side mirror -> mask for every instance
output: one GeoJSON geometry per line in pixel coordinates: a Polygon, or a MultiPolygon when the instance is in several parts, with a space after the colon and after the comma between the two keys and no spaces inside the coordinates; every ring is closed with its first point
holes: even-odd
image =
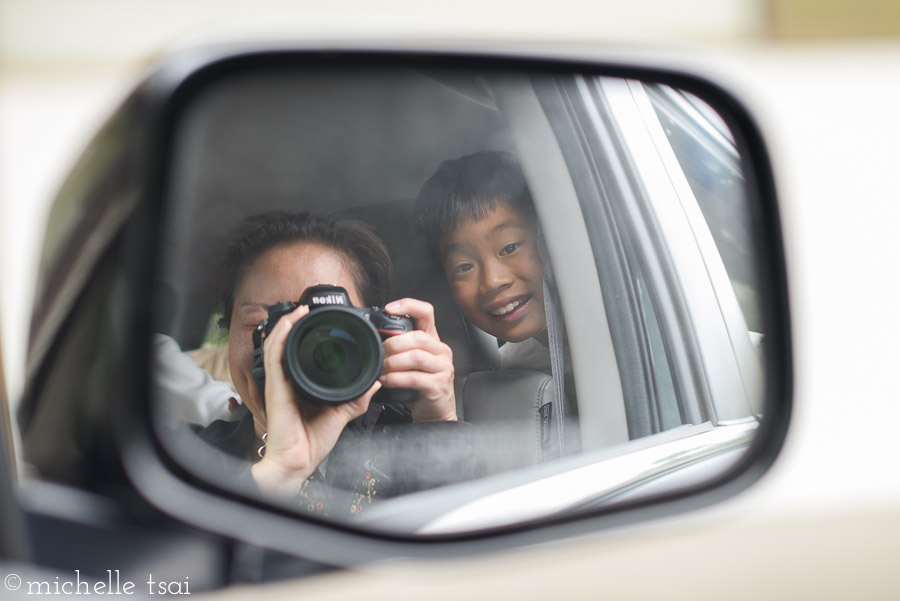
{"type": "MultiPolygon", "coordinates": [[[[507,541],[555,536],[552,524],[605,524],[647,504],[703,503],[753,482],[780,448],[790,410],[790,333],[779,222],[766,149],[749,115],[727,92],[697,77],[646,66],[532,57],[334,51],[326,54],[294,49],[201,52],[162,65],[132,96],[95,142],[55,205],[44,256],[31,349],[30,389],[22,409],[26,459],[48,478],[95,485],[120,480],[124,471],[141,495],[181,520],[242,540],[255,540],[263,530],[272,548],[303,554],[324,553],[323,562],[355,562],[386,555],[418,554],[425,539],[507,541]],[[336,444],[319,467],[316,484],[339,491],[357,510],[324,512],[308,494],[288,499],[265,494],[250,467],[273,450],[259,439],[269,424],[251,374],[252,332],[276,301],[295,301],[309,284],[338,284],[361,297],[353,305],[378,304],[408,296],[433,306],[436,335],[453,353],[456,411],[463,428],[417,421],[417,409],[390,405],[355,422],[353,452],[336,444]],[[237,246],[225,237],[248,217],[280,211],[315,215],[329,223],[357,220],[385,245],[393,265],[390,297],[363,303],[367,267],[348,246],[348,236],[286,238],[229,255],[237,246]],[[431,220],[423,207],[425,182],[447,164],[462,157],[512,157],[528,207],[485,172],[474,192],[447,187],[447,218],[431,220]],[[332,273],[313,271],[313,255],[289,258],[303,268],[279,280],[265,259],[272,248],[316,248],[338,260],[332,273]],[[218,295],[208,277],[224,257],[239,257],[218,295]],[[446,237],[496,217],[499,222],[477,234],[446,237]],[[224,299],[228,332],[217,330],[224,299]],[[541,325],[522,331],[513,327],[529,318],[541,325]],[[463,206],[487,189],[479,209],[463,206]]],[[[336,324],[323,334],[334,351],[327,362],[311,345],[309,362],[350,370],[357,339],[336,324]]],[[[322,408],[301,405],[289,415],[309,427],[322,408]]]]}

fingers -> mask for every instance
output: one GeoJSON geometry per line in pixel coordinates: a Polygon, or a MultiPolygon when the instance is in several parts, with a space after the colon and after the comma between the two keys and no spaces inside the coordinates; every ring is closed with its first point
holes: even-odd
{"type": "Polygon", "coordinates": [[[264,363],[267,379],[276,373],[284,380],[284,374],[282,365],[284,346],[288,335],[296,323],[309,312],[309,307],[305,305],[300,305],[295,310],[280,318],[264,341],[264,363]]]}
{"type": "Polygon", "coordinates": [[[451,372],[453,368],[451,359],[445,355],[437,355],[426,352],[420,349],[416,349],[388,357],[385,359],[382,370],[382,375],[400,372],[411,371],[435,374],[451,372]]]}
{"type": "Polygon", "coordinates": [[[410,297],[387,304],[384,309],[391,314],[408,314],[415,320],[417,330],[394,336],[383,342],[385,356],[380,380],[386,387],[411,389],[418,391],[418,398],[412,405],[412,416],[415,421],[435,419],[444,420],[457,420],[453,382],[454,378],[453,355],[449,346],[441,341],[436,329],[433,305],[410,297]]]}
{"type": "Polygon", "coordinates": [[[392,337],[384,342],[384,356],[383,371],[388,372],[406,370],[418,370],[435,373],[452,367],[452,352],[449,346],[439,340],[421,331],[415,331],[392,337]]]}
{"type": "Polygon", "coordinates": [[[347,423],[360,416],[366,413],[372,398],[378,390],[382,388],[382,383],[376,380],[366,393],[354,400],[344,404],[348,413],[347,423]]]}
{"type": "Polygon", "coordinates": [[[292,386],[288,381],[283,368],[283,351],[286,339],[294,324],[310,311],[307,306],[302,306],[278,320],[270,333],[264,341],[263,359],[266,377],[265,382],[265,396],[266,400],[265,411],[267,421],[275,415],[293,414],[297,411],[291,407],[295,400],[295,393],[292,386]]]}
{"type": "Polygon", "coordinates": [[[383,308],[389,313],[395,315],[408,315],[414,319],[417,329],[425,332],[435,337],[438,336],[434,314],[434,308],[430,303],[416,299],[410,298],[403,298],[389,303],[383,308]]]}
{"type": "Polygon", "coordinates": [[[417,330],[392,337],[384,342],[385,357],[380,381],[388,388],[404,388],[418,391],[418,398],[412,405],[412,416],[415,421],[436,419],[441,420],[457,420],[455,396],[453,387],[454,373],[452,350],[434,334],[417,330]]]}
{"type": "Polygon", "coordinates": [[[418,371],[400,371],[382,374],[380,381],[388,388],[401,388],[418,390],[425,398],[434,399],[441,398],[449,394],[449,381],[443,373],[430,373],[418,371]]]}

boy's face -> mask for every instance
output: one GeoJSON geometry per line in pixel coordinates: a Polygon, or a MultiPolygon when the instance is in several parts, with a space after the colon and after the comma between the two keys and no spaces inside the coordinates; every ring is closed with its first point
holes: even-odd
{"type": "Polygon", "coordinates": [[[484,331],[506,341],[519,342],[542,333],[546,330],[543,296],[543,266],[538,253],[536,224],[508,203],[499,201],[493,210],[481,219],[467,219],[455,230],[444,235],[439,244],[441,260],[456,302],[469,320],[484,331]]]}

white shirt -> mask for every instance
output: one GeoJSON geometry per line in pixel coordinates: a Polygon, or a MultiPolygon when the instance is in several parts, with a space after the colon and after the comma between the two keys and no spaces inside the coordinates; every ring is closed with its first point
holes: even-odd
{"type": "MultiPolygon", "coordinates": [[[[529,338],[521,342],[504,344],[499,350],[500,360],[500,369],[527,369],[540,371],[551,374],[552,370],[549,346],[543,344],[534,338],[529,338]]],[[[571,363],[568,345],[563,346],[563,358],[566,370],[569,371],[571,363]]]]}
{"type": "Polygon", "coordinates": [[[166,423],[176,426],[188,423],[206,426],[218,419],[230,420],[237,419],[229,407],[231,399],[241,401],[240,397],[227,383],[216,380],[205,370],[197,366],[191,358],[181,350],[177,342],[168,335],[155,334],[156,364],[155,380],[159,397],[166,405],[166,423]]]}

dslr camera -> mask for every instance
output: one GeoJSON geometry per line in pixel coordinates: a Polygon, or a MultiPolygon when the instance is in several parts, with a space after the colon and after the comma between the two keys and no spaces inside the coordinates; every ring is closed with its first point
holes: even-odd
{"type": "MultiPolygon", "coordinates": [[[[297,302],[283,301],[276,303],[269,308],[267,319],[260,322],[253,334],[253,374],[264,397],[265,377],[263,358],[263,342],[280,318],[304,304],[309,306],[310,312],[295,324],[287,337],[283,354],[283,365],[286,376],[306,399],[328,405],[335,405],[351,401],[366,392],[380,375],[384,356],[382,344],[389,337],[416,329],[410,316],[397,316],[386,313],[381,307],[359,308],[353,306],[344,287],[328,285],[317,285],[307,288],[297,302]]],[[[415,391],[407,389],[381,389],[376,396],[375,402],[409,402],[415,399],[415,391]]]]}

